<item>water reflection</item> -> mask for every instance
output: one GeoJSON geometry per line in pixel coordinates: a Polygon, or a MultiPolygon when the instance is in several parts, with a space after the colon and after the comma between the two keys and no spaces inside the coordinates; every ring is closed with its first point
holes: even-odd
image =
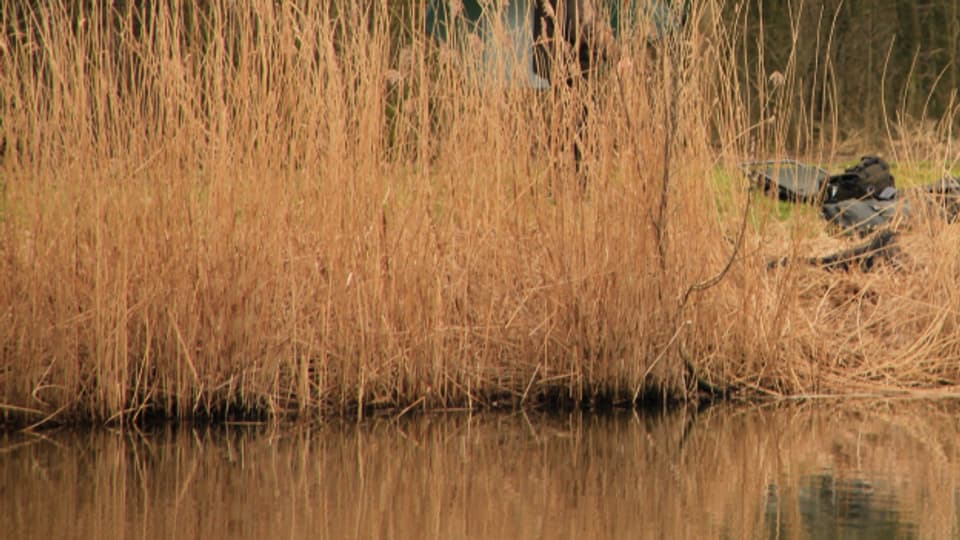
{"type": "Polygon", "coordinates": [[[262,426],[180,427],[146,434],[131,432],[54,432],[39,436],[9,435],[0,438],[0,515],[4,516],[2,537],[17,538],[556,538],[867,538],[956,537],[958,530],[958,423],[953,405],[904,403],[872,404],[855,407],[800,406],[751,408],[714,407],[696,416],[688,411],[648,416],[625,413],[605,416],[451,415],[313,428],[277,429],[262,426]]]}
{"type": "MultiPolygon", "coordinates": [[[[826,472],[805,477],[802,481],[799,491],[799,511],[804,530],[816,538],[830,538],[841,536],[848,538],[902,538],[915,536],[915,526],[900,515],[896,493],[888,486],[884,489],[876,489],[871,481],[860,478],[839,478],[833,474],[826,472]]],[[[780,522],[777,527],[783,528],[786,523],[780,522]]]]}

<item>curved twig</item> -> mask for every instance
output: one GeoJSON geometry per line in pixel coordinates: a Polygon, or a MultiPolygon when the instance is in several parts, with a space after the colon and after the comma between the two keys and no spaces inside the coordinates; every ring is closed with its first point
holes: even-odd
{"type": "Polygon", "coordinates": [[[682,312],[691,294],[695,292],[701,292],[709,289],[720,283],[729,272],[741,249],[749,217],[749,211],[751,203],[751,199],[749,194],[745,205],[738,235],[733,251],[722,269],[716,274],[707,280],[695,283],[687,288],[680,303],[678,313],[682,312]]]}

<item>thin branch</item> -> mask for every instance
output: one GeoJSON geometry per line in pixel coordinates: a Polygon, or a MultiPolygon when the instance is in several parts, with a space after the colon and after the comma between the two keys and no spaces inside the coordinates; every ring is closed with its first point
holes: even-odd
{"type": "Polygon", "coordinates": [[[716,274],[707,280],[698,282],[688,287],[683,296],[680,304],[678,312],[682,312],[691,294],[695,292],[701,292],[709,289],[715,286],[721,282],[730,270],[738,255],[741,250],[749,217],[749,212],[752,198],[748,195],[744,208],[739,231],[737,239],[732,252],[723,268],[716,274]]]}

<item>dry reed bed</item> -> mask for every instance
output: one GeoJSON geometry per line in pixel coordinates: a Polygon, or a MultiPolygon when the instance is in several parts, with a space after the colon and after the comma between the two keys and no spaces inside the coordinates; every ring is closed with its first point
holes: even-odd
{"type": "Polygon", "coordinates": [[[349,3],[217,3],[207,8],[162,1],[140,11],[72,13],[73,5],[29,8],[18,2],[3,8],[2,76],[3,197],[0,201],[0,405],[7,419],[130,419],[145,413],[182,417],[231,414],[354,413],[367,406],[436,408],[534,402],[547,398],[628,403],[650,394],[694,399],[695,379],[753,394],[904,390],[957,385],[957,232],[941,226],[913,233],[910,270],[842,276],[800,267],[767,274],[763,253],[784,227],[748,227],[740,249],[737,240],[745,196],[720,197],[711,179],[715,164],[733,161],[749,122],[737,103],[744,91],[724,73],[735,68],[737,40],[719,33],[708,43],[697,29],[655,54],[627,40],[616,68],[574,88],[538,93],[478,83],[473,73],[482,53],[470,43],[439,46],[413,32],[417,16],[349,3]],[[570,143],[586,103],[586,192],[580,191],[570,143]]]}

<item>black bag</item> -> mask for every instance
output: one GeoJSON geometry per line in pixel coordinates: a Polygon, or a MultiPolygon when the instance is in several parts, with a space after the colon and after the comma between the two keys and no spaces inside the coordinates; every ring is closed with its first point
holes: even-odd
{"type": "Polygon", "coordinates": [[[894,199],[897,194],[894,177],[890,172],[888,164],[883,160],[875,156],[864,156],[857,165],[847,168],[844,173],[831,176],[827,182],[824,199],[824,203],[834,203],[851,199],[862,199],[869,198],[886,201],[894,199]]]}
{"type": "MultiPolygon", "coordinates": [[[[753,162],[742,165],[751,182],[752,186],[777,195],[780,200],[818,205],[823,217],[839,229],[865,236],[892,224],[897,214],[909,218],[911,212],[908,203],[899,199],[894,179],[886,162],[875,156],[864,156],[857,164],[836,175],[830,175],[821,168],[790,160],[774,160],[762,162],[753,162]]],[[[934,193],[950,191],[945,189],[930,190],[934,193]]]]}

